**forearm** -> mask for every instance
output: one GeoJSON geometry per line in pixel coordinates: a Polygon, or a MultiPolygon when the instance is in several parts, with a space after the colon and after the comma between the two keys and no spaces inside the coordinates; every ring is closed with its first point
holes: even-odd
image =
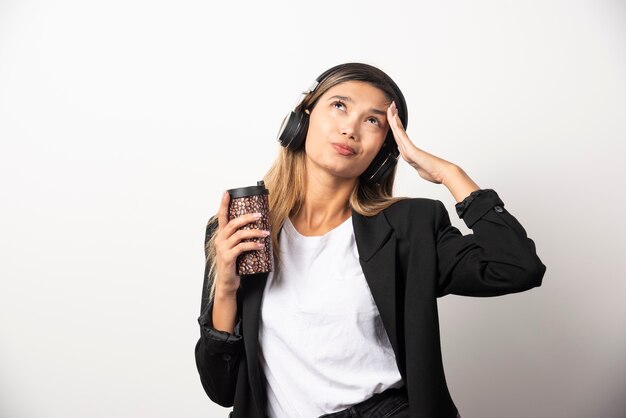
{"type": "Polygon", "coordinates": [[[237,308],[236,291],[220,289],[219,284],[215,290],[215,296],[213,304],[212,319],[213,326],[216,330],[223,331],[230,333],[233,333],[236,322],[237,308]]]}
{"type": "Polygon", "coordinates": [[[461,167],[451,164],[447,170],[443,178],[442,183],[446,186],[453,196],[457,203],[462,201],[474,191],[481,189],[465,172],[461,167]]]}

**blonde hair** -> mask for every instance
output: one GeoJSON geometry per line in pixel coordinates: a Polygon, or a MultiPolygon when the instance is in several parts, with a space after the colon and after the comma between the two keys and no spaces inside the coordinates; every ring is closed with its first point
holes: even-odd
{"type": "MultiPolygon", "coordinates": [[[[280,262],[279,240],[278,236],[286,218],[298,212],[306,196],[306,167],[304,146],[297,150],[281,147],[277,158],[264,177],[265,184],[270,192],[269,197],[271,237],[275,269],[280,262]]],[[[382,71],[366,64],[352,63],[334,67],[340,69],[324,78],[313,92],[308,93],[295,110],[312,109],[323,94],[332,87],[343,82],[352,80],[365,81],[382,90],[390,101],[395,100],[401,120],[406,127],[407,121],[406,105],[394,82],[382,71]],[[396,90],[391,87],[391,82],[396,90]]],[[[396,170],[395,164],[379,185],[361,180],[357,181],[348,202],[353,211],[364,216],[375,216],[395,202],[405,198],[394,198],[392,194],[396,170]]],[[[213,233],[206,243],[205,252],[208,271],[208,286],[210,290],[209,298],[213,299],[215,290],[216,252],[214,240],[217,234],[213,233]]],[[[393,140],[393,133],[389,132],[387,140],[393,140]]],[[[218,223],[214,216],[210,222],[218,223]]]]}

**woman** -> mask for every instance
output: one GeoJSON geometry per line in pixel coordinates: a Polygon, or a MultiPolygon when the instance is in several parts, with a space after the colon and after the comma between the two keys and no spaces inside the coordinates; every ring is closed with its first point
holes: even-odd
{"type": "Polygon", "coordinates": [[[460,167],[417,148],[406,134],[407,110],[404,98],[396,84],[382,71],[366,64],[348,63],[331,68],[318,77],[316,87],[306,92],[280,134],[281,152],[264,179],[269,190],[272,231],[237,229],[258,219],[253,213],[227,222],[228,192],[223,195],[218,215],[208,222],[205,247],[207,262],[205,272],[200,322],[201,334],[194,353],[202,384],[210,399],[223,406],[234,406],[232,417],[436,417],[453,418],[459,415],[446,386],[441,356],[436,298],[447,294],[491,296],[523,291],[541,284],[545,269],[523,227],[506,209],[495,191],[480,188],[460,167]],[[402,199],[391,197],[398,153],[423,179],[446,186],[457,202],[457,213],[474,232],[464,237],[452,224],[442,202],[426,198],[402,199]],[[265,239],[271,239],[275,262],[274,272],[241,277],[235,275],[235,260],[242,252],[259,250],[265,239]]]}

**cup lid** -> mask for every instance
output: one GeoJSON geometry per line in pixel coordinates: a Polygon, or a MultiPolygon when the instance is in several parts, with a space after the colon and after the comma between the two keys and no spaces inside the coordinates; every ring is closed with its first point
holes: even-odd
{"type": "Polygon", "coordinates": [[[264,181],[258,181],[256,186],[242,187],[241,188],[229,189],[228,192],[231,198],[239,198],[249,196],[261,195],[265,195],[269,194],[269,190],[265,186],[264,181]]]}

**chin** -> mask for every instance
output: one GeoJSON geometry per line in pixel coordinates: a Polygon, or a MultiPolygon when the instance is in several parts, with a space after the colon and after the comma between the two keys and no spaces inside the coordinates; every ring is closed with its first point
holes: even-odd
{"type": "Polygon", "coordinates": [[[356,167],[356,161],[349,161],[344,158],[338,159],[333,156],[325,158],[321,161],[317,159],[313,159],[309,156],[307,156],[308,163],[316,166],[331,175],[338,178],[347,180],[350,179],[357,179],[366,167],[356,167]]]}
{"type": "Polygon", "coordinates": [[[333,176],[339,178],[339,179],[348,180],[358,179],[359,175],[361,175],[357,172],[352,171],[354,170],[334,170],[331,168],[327,168],[326,171],[333,176]]]}

